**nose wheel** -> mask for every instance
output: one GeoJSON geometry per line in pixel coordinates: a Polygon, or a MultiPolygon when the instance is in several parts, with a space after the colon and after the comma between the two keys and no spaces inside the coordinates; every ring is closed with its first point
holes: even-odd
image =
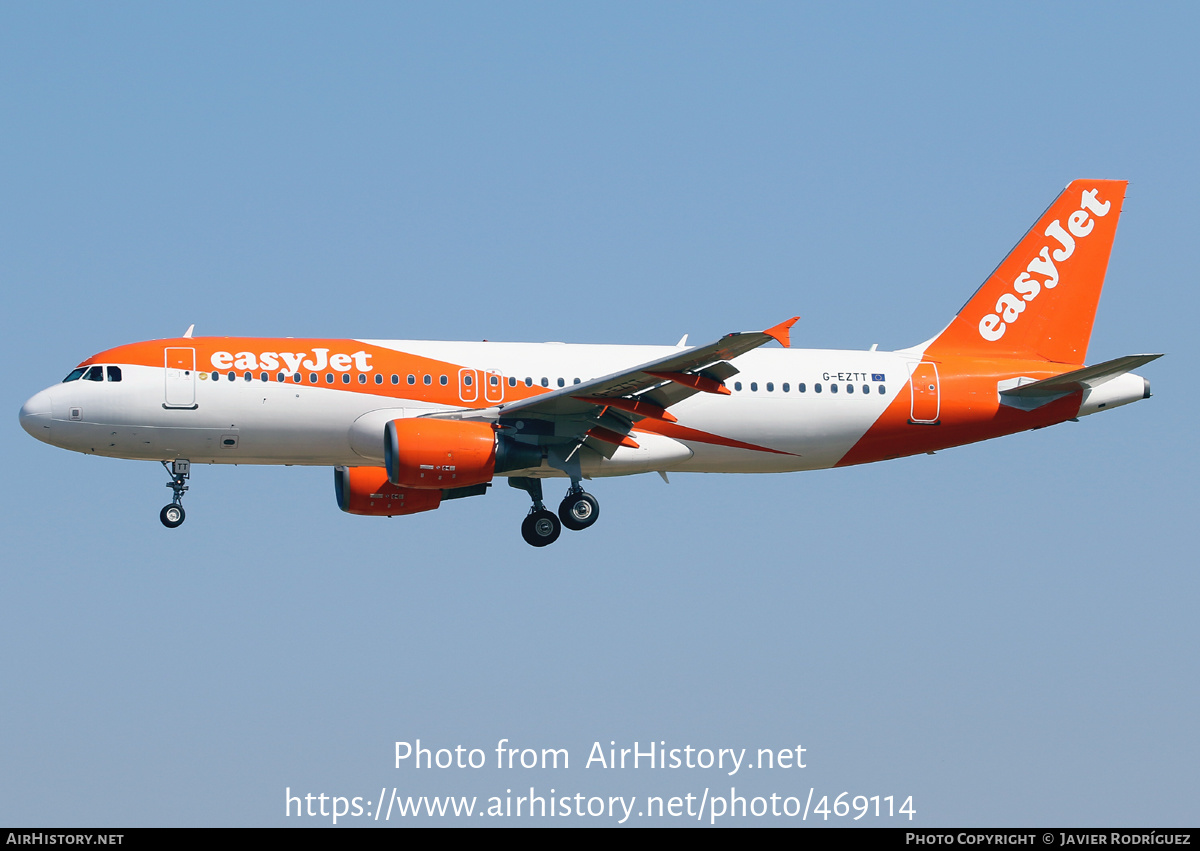
{"type": "Polygon", "coordinates": [[[160,512],[160,520],[165,527],[170,528],[176,528],[184,522],[186,515],[182,505],[172,503],[164,507],[160,512]]]}
{"type": "Polygon", "coordinates": [[[172,502],[161,509],[160,514],[160,520],[164,526],[171,529],[176,528],[184,522],[186,514],[181,503],[183,495],[188,489],[187,481],[190,476],[190,461],[183,459],[177,459],[169,463],[165,461],[161,462],[170,475],[172,480],[165,485],[172,488],[173,494],[172,502]]]}

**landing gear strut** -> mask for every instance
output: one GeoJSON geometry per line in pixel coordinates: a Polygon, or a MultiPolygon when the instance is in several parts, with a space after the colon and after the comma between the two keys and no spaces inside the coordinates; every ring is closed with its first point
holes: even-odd
{"type": "Polygon", "coordinates": [[[171,503],[163,507],[160,513],[160,521],[168,528],[176,528],[184,522],[186,515],[181,503],[183,495],[188,489],[186,482],[190,476],[190,461],[183,459],[177,459],[169,463],[165,461],[160,462],[171,476],[171,481],[165,485],[173,490],[173,498],[171,503]]]}
{"type": "Polygon", "coordinates": [[[544,547],[554,542],[560,536],[562,525],[557,517],[544,507],[541,480],[534,478],[509,478],[510,486],[524,489],[530,494],[533,506],[521,525],[522,536],[527,543],[536,547],[544,547]]]}

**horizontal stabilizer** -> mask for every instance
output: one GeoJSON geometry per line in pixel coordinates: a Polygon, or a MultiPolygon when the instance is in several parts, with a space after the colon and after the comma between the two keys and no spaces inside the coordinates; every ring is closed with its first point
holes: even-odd
{"type": "Polygon", "coordinates": [[[1122,357],[1096,365],[1075,370],[1038,381],[1024,376],[997,382],[1000,404],[1027,411],[1031,411],[1073,393],[1083,391],[1083,401],[1079,413],[1079,417],[1104,408],[1119,406],[1140,398],[1149,398],[1149,382],[1132,375],[1131,371],[1162,356],[1161,354],[1142,354],[1122,357]]]}
{"type": "Polygon", "coordinates": [[[1083,368],[1042,380],[1023,383],[1007,388],[1001,387],[1001,395],[1026,399],[1038,399],[1051,396],[1059,396],[1082,389],[1095,387],[1146,364],[1162,356],[1162,354],[1141,354],[1126,356],[1092,366],[1083,368]]]}

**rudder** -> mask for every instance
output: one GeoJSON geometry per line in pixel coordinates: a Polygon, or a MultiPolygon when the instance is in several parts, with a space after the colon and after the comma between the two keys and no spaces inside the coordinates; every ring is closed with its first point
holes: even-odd
{"type": "Polygon", "coordinates": [[[1128,182],[1111,180],[1075,180],[1058,197],[979,288],[946,329],[924,351],[933,359],[948,355],[1027,358],[1067,364],[1084,364],[1095,315],[1128,182]]]}

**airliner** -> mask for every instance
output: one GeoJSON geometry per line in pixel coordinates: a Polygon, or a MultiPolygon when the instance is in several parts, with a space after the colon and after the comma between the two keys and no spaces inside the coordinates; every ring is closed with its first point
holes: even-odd
{"type": "Polygon", "coordinates": [[[87,454],[161,462],[174,498],[159,514],[165,527],[181,525],[192,464],[320,465],[333,467],[337,505],[349,514],[393,517],[438,509],[445,501],[484,495],[498,477],[527,493],[532,504],[520,528],[525,541],[538,548],[597,522],[600,504],[582,483],[610,476],[693,472],[778,473],[846,466],[920,454],[1068,421],[1150,397],[1149,382],[1132,372],[1159,354],[1128,355],[1087,367],[1085,358],[1127,182],[1079,179],[1062,192],[939,335],[920,345],[895,351],[791,349],[792,318],[758,332],[730,333],[707,345],[650,346],[384,340],[194,337],[192,327],[181,337],[117,346],[81,362],[61,382],[35,394],[20,409],[21,426],[44,443],[87,454]],[[569,483],[556,512],[546,507],[542,482],[555,477],[569,483]]]}

